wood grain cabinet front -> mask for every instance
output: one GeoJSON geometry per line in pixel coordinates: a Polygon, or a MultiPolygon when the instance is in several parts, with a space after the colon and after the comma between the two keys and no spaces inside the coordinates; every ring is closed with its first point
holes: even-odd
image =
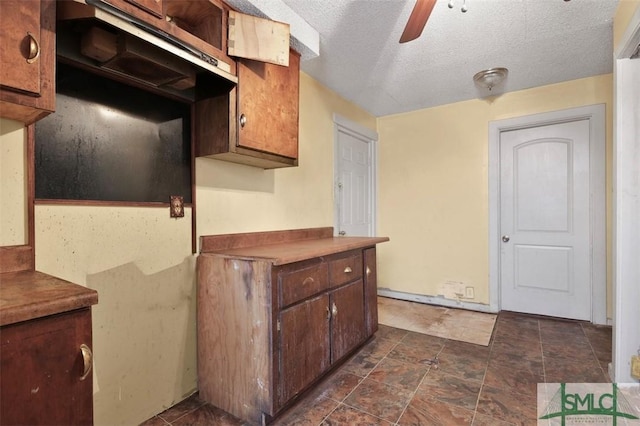
{"type": "Polygon", "coordinates": [[[196,156],[224,160],[268,169],[297,166],[298,162],[299,88],[299,77],[300,55],[291,49],[288,67],[247,59],[237,59],[238,85],[228,93],[196,102],[196,156]]]}
{"type": "Polygon", "coordinates": [[[54,111],[55,105],[55,0],[26,1],[20,0],[1,0],[0,5],[0,75],[0,116],[30,124],[54,111]]]}
{"type": "Polygon", "coordinates": [[[92,341],[90,307],[65,313],[4,326],[0,330],[0,395],[0,418],[3,425],[93,425],[91,353],[92,341]]]}
{"type": "MultiPolygon", "coordinates": [[[[285,409],[301,394],[366,341],[378,326],[370,323],[377,318],[377,300],[372,296],[375,289],[375,274],[364,272],[375,269],[375,247],[366,247],[341,251],[288,263],[280,264],[276,261],[244,255],[202,253],[198,259],[198,368],[200,397],[209,402],[253,424],[267,423],[285,409]]],[[[261,257],[270,250],[277,252],[282,249],[277,243],[265,247],[261,257]]]]}

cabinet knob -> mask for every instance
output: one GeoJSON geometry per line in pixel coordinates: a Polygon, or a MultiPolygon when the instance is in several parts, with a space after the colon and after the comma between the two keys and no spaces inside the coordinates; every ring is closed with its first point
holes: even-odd
{"type": "Polygon", "coordinates": [[[239,120],[239,121],[241,128],[244,128],[247,122],[247,116],[246,118],[245,114],[241,114],[239,120]]]}
{"type": "Polygon", "coordinates": [[[352,272],[352,268],[348,266],[344,269],[344,273],[350,273],[352,272]]]}
{"type": "Polygon", "coordinates": [[[367,266],[366,269],[366,274],[368,277],[371,273],[372,272],[369,266],[367,266]]]}
{"type": "Polygon", "coordinates": [[[334,317],[338,314],[338,310],[337,306],[334,301],[332,304],[331,313],[334,317]]]}
{"type": "Polygon", "coordinates": [[[29,51],[27,59],[27,63],[31,64],[35,62],[38,58],[40,53],[40,47],[37,41],[34,36],[30,33],[28,31],[27,35],[29,39],[29,51]]]}
{"type": "Polygon", "coordinates": [[[92,357],[93,357],[91,349],[87,345],[83,344],[80,347],[83,360],[83,373],[79,380],[85,380],[91,371],[92,369],[92,357]]]}

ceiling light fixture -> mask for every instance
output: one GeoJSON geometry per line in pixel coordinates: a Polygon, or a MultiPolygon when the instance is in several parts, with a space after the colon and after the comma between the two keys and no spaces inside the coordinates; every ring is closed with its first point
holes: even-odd
{"type": "Polygon", "coordinates": [[[490,92],[493,87],[503,82],[503,81],[508,75],[508,68],[497,67],[499,68],[492,68],[478,72],[473,77],[475,84],[483,88],[487,88],[490,92]]]}
{"type": "MultiPolygon", "coordinates": [[[[460,10],[461,10],[461,12],[465,13],[469,10],[468,9],[466,5],[466,0],[463,0],[463,4],[460,10]]],[[[450,0],[448,3],[448,7],[451,9],[455,7],[455,5],[454,0],[450,0]]]]}

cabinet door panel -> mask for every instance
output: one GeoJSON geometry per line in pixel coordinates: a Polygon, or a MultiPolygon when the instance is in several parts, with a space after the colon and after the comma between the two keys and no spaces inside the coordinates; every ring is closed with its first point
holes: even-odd
{"type": "Polygon", "coordinates": [[[41,6],[39,1],[9,0],[1,0],[0,5],[0,26],[2,30],[0,50],[0,85],[21,92],[26,92],[37,96],[40,91],[40,57],[30,63],[26,61],[30,54],[31,39],[37,44],[33,46],[39,50],[41,39],[40,28],[41,6]]]}
{"type": "Polygon", "coordinates": [[[364,278],[365,319],[365,324],[366,336],[368,337],[374,334],[378,329],[377,291],[377,279],[376,256],[376,249],[374,248],[364,249],[364,267],[365,271],[364,278]]]}
{"type": "Polygon", "coordinates": [[[1,337],[2,343],[0,353],[0,390],[1,396],[0,415],[3,425],[58,425],[69,424],[84,425],[93,423],[92,400],[92,381],[91,372],[85,380],[80,380],[84,369],[80,348],[83,343],[91,347],[91,319],[89,309],[69,313],[2,327],[1,337]]]}
{"type": "Polygon", "coordinates": [[[284,404],[297,394],[329,368],[330,364],[329,322],[328,314],[329,297],[326,293],[315,298],[291,307],[280,312],[280,366],[279,407],[284,404]]]}
{"type": "Polygon", "coordinates": [[[298,114],[299,92],[299,58],[297,54],[291,53],[288,67],[243,59],[238,60],[238,118],[239,122],[238,139],[238,146],[294,159],[298,158],[298,114]]]}
{"type": "Polygon", "coordinates": [[[332,327],[331,331],[332,341],[332,362],[336,362],[348,353],[365,339],[365,334],[363,280],[358,281],[333,291],[331,293],[332,327]]]}

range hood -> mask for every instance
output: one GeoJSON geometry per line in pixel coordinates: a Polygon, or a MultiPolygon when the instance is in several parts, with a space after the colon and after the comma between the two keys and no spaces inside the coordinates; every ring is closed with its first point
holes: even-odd
{"type": "Polygon", "coordinates": [[[225,91],[237,84],[237,77],[232,74],[230,65],[182,41],[175,37],[117,9],[111,5],[100,0],[84,0],[84,2],[72,1],[58,2],[58,56],[68,61],[128,80],[169,92],[186,99],[194,98],[193,93],[197,80],[205,80],[209,82],[206,86],[218,85],[225,91]]]}

